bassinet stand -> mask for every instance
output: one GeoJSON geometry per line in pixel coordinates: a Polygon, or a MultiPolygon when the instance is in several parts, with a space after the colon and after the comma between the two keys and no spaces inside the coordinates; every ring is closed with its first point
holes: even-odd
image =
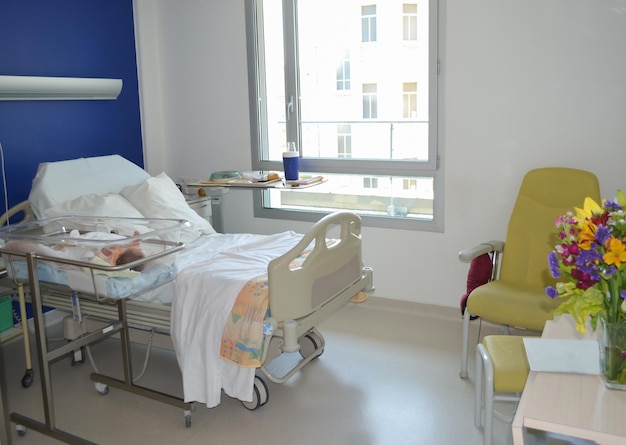
{"type": "MultiPolygon", "coordinates": [[[[57,428],[55,416],[51,380],[50,363],[78,349],[119,333],[122,352],[122,363],[124,374],[124,381],[96,373],[91,373],[91,380],[95,382],[99,391],[104,395],[108,390],[108,386],[114,387],[184,409],[186,425],[190,426],[192,405],[176,397],[133,384],[128,316],[126,309],[126,299],[115,299],[118,315],[118,320],[113,321],[102,329],[85,335],[69,342],[53,350],[48,350],[47,345],[40,285],[37,270],[37,260],[44,257],[31,253],[25,253],[28,271],[31,300],[33,311],[33,318],[38,362],[45,422],[42,422],[15,412],[9,414],[10,420],[20,427],[20,434],[25,434],[24,428],[29,428],[42,434],[70,444],[92,444],[94,443],[57,428]]],[[[16,254],[0,249],[0,253],[16,254]]],[[[44,258],[48,260],[57,260],[52,258],[44,258]]]]}

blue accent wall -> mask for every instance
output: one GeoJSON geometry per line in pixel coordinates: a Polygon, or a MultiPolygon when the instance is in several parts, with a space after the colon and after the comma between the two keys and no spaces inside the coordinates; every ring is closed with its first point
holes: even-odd
{"type": "MultiPolygon", "coordinates": [[[[0,5],[0,75],[11,75],[119,78],[123,80],[123,88],[117,100],[108,101],[0,101],[0,142],[4,150],[5,166],[9,207],[28,198],[28,194],[39,163],[100,155],[119,154],[143,167],[143,158],[132,0],[1,0],[0,5]]],[[[0,213],[5,208],[4,192],[0,196],[0,213]]]]}

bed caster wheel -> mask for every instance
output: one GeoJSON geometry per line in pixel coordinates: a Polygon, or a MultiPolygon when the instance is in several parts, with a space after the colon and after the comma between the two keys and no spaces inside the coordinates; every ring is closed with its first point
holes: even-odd
{"type": "MultiPolygon", "coordinates": [[[[320,334],[313,331],[312,330],[299,339],[300,353],[303,358],[306,358],[316,353],[317,349],[323,344],[323,340],[320,334]]],[[[317,353],[317,357],[321,356],[323,352],[323,349],[317,353]]]]}
{"type": "Polygon", "coordinates": [[[189,411],[185,411],[184,417],[186,429],[191,427],[192,418],[191,420],[191,412],[189,411]]]}
{"type": "Polygon", "coordinates": [[[253,398],[251,402],[246,402],[242,401],[243,406],[249,410],[253,411],[266,404],[269,398],[269,392],[266,384],[263,379],[255,375],[254,381],[253,394],[253,398]]]}
{"type": "Polygon", "coordinates": [[[109,390],[109,389],[108,385],[102,383],[96,382],[95,385],[95,387],[99,394],[104,395],[108,394],[109,390]]]}
{"type": "Polygon", "coordinates": [[[26,369],[25,373],[21,380],[21,383],[24,388],[26,388],[30,387],[33,381],[34,377],[34,371],[31,369],[26,369]]]}
{"type": "Polygon", "coordinates": [[[27,431],[26,427],[25,427],[21,425],[16,425],[16,431],[18,435],[18,436],[23,437],[26,435],[27,431]]]}

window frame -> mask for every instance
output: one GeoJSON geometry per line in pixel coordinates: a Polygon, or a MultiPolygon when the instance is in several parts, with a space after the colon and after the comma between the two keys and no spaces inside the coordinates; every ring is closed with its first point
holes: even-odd
{"type": "MultiPolygon", "coordinates": [[[[441,80],[441,61],[443,27],[440,8],[444,0],[429,0],[429,8],[429,124],[432,128],[429,132],[429,161],[373,160],[342,158],[337,159],[319,158],[301,158],[300,166],[302,172],[316,172],[334,174],[357,174],[361,175],[423,178],[433,178],[433,209],[432,220],[401,218],[390,216],[375,216],[361,215],[364,226],[437,232],[444,232],[444,206],[443,125],[443,86],[441,80]]],[[[263,155],[267,147],[267,141],[263,141],[263,133],[259,127],[266,117],[261,101],[265,97],[264,84],[258,81],[264,71],[264,59],[256,54],[262,54],[263,34],[255,27],[258,20],[262,21],[262,5],[264,0],[245,0],[249,79],[251,154],[253,170],[282,170],[282,162],[273,160],[265,160],[263,155]]],[[[253,206],[255,217],[305,221],[317,221],[321,214],[315,211],[269,208],[263,207],[263,190],[253,190],[254,197],[253,206]]],[[[294,63],[285,63],[285,81],[286,97],[297,97],[298,85],[298,58],[295,38],[284,38],[285,59],[294,63]]],[[[297,17],[296,0],[282,0],[285,35],[295,35],[295,22],[288,17],[297,17]]],[[[298,100],[291,100],[289,121],[300,123],[300,109],[298,100]]],[[[300,125],[287,126],[287,140],[300,141],[300,125]]]]}

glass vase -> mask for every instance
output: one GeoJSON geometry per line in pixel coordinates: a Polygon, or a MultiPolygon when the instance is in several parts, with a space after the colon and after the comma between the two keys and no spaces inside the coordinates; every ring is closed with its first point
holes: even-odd
{"type": "Polygon", "coordinates": [[[622,323],[610,323],[603,321],[603,332],[600,341],[600,357],[601,367],[603,374],[603,380],[606,387],[612,389],[626,390],[626,324],[622,323]]]}

